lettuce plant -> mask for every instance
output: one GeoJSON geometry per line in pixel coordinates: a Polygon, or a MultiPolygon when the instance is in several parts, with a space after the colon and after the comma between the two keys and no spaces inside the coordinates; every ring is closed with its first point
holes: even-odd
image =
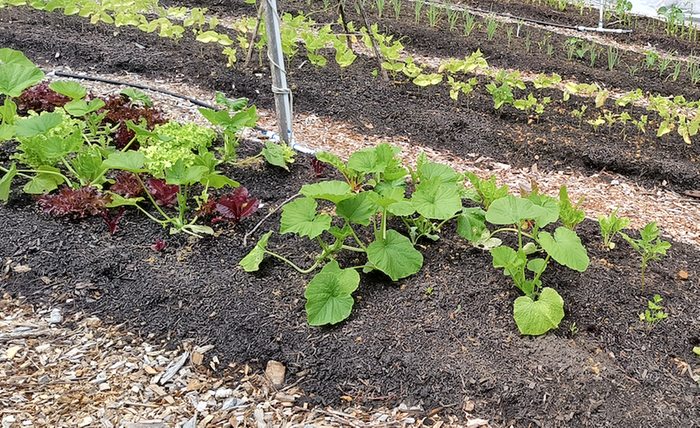
{"type": "Polygon", "coordinates": [[[210,152],[201,153],[195,157],[194,164],[188,167],[180,159],[164,171],[165,179],[150,179],[146,185],[139,175],[144,172],[145,156],[142,152],[127,151],[112,153],[103,163],[103,167],[116,170],[132,172],[134,177],[145,191],[146,196],[161,218],[153,215],[138,204],[145,199],[141,197],[126,198],[115,192],[108,192],[112,199],[107,207],[134,206],[152,220],[164,227],[170,227],[170,233],[174,234],[182,232],[198,237],[202,234],[213,234],[211,227],[196,224],[199,216],[195,215],[192,219],[186,219],[185,215],[190,209],[188,204],[191,187],[196,184],[200,184],[205,187],[201,195],[206,195],[208,187],[221,188],[227,186],[238,187],[238,183],[218,173],[215,168],[219,163],[210,152]],[[173,217],[164,211],[163,206],[174,205],[177,201],[177,214],[173,217]]]}
{"type": "Polygon", "coordinates": [[[320,251],[311,267],[303,268],[266,247],[272,232],[265,234],[240,264],[247,271],[256,271],[266,254],[288,263],[301,273],[310,273],[322,264],[328,262],[310,283],[306,293],[308,322],[312,325],[334,324],[348,317],[353,303],[350,295],[359,283],[359,276],[354,270],[361,269],[365,272],[376,270],[383,272],[393,281],[415,274],[422,267],[423,257],[413,245],[423,236],[434,239],[444,223],[457,217],[462,210],[460,187],[462,178],[449,167],[427,161],[425,155],[421,156],[416,171],[410,171],[416,185],[410,199],[406,197],[406,181],[404,177],[408,172],[398,156],[400,148],[382,144],[376,147],[361,150],[353,154],[346,164],[330,153],[318,153],[318,158],[337,167],[348,181],[327,181],[303,186],[299,192],[305,197],[295,200],[284,207],[281,218],[280,233],[294,233],[318,242],[320,251]],[[363,265],[341,269],[334,260],[334,255],[342,251],[363,253],[366,259],[363,265]],[[410,238],[389,227],[389,217],[399,217],[409,229],[410,238]],[[360,237],[359,230],[366,226],[374,239],[368,243],[360,237]],[[319,207],[319,203],[334,205],[335,219],[319,207]]]}
{"type": "MultiPolygon", "coordinates": [[[[485,212],[479,208],[463,211],[459,220],[458,234],[479,246],[489,249],[493,259],[494,268],[504,268],[504,274],[512,279],[515,286],[526,295],[516,298],[514,305],[514,318],[521,333],[527,335],[539,335],[557,327],[564,316],[563,300],[554,289],[544,286],[540,278],[551,259],[563,265],[580,272],[587,270],[589,262],[586,250],[574,231],[565,227],[558,227],[552,234],[541,229],[558,220],[564,211],[568,211],[567,204],[545,195],[540,195],[535,186],[532,192],[521,197],[510,195],[498,197],[492,201],[485,212]],[[494,235],[506,232],[515,233],[517,237],[517,245],[516,249],[501,245],[494,235]],[[487,223],[503,227],[490,232],[487,223]],[[527,259],[532,254],[540,254],[543,256],[527,259]]],[[[481,188],[495,189],[495,185],[484,185],[489,181],[474,179],[481,188]]],[[[571,217],[571,213],[565,213],[563,217],[571,217]]]]}

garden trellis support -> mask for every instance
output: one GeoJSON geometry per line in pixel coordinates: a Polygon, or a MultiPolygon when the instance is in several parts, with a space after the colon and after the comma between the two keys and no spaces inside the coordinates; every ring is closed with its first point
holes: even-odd
{"type": "Polygon", "coordinates": [[[286,143],[291,145],[293,142],[292,119],[292,95],[291,90],[287,87],[286,76],[286,72],[284,68],[284,59],[281,47],[280,26],[275,0],[264,0],[263,7],[265,7],[264,13],[267,32],[268,56],[270,63],[272,78],[272,90],[274,94],[279,136],[286,143]]]}

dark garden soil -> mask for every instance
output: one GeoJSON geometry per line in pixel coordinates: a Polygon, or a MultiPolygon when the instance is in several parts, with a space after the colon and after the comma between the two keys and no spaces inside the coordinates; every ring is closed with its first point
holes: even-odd
{"type": "MultiPolygon", "coordinates": [[[[691,348],[700,345],[698,249],[676,242],[663,262],[651,262],[645,291],[641,290],[638,257],[621,239],[614,251],[602,251],[598,224],[587,220],[577,229],[592,261],[584,274],[552,264],[541,279],[564,297],[566,316],[559,329],[537,338],[520,336],[512,317],[512,305],[519,292],[491,263],[491,257],[462,240],[448,223],[439,242],[420,242],[425,264],[418,274],[394,283],[381,274],[363,274],[351,318],[333,327],[308,327],[302,293],[311,276],[301,275],[277,260],[265,259],[259,273],[247,274],[236,265],[252,246],[242,247],[243,235],[266,214],[265,208],[233,229],[223,227],[219,236],[193,241],[167,232],[131,210],[116,236],[109,235],[100,219],[58,220],[40,215],[32,199],[13,189],[8,203],[0,209],[0,261],[12,260],[32,268],[28,273],[9,272],[0,285],[3,291],[45,300],[74,311],[85,311],[177,346],[185,338],[213,345],[223,368],[230,362],[248,363],[259,369],[272,358],[288,367],[288,384],[300,380],[311,404],[340,404],[342,395],[367,406],[422,403],[426,413],[437,408],[459,415],[465,398],[476,404],[474,412],[497,426],[700,427],[700,391],[683,362],[698,365],[691,348]],[[652,327],[641,324],[638,316],[657,293],[670,317],[652,327]],[[156,253],[149,247],[155,238],[166,238],[166,249],[156,253]],[[681,269],[690,273],[687,281],[676,278],[681,269]]],[[[593,119],[599,113],[590,101],[574,96],[565,104],[557,91],[544,92],[555,100],[538,120],[512,108],[498,114],[483,87],[488,81],[482,76],[477,94],[454,105],[445,86],[419,88],[406,82],[386,83],[372,76],[375,60],[361,56],[342,74],[336,64],[313,70],[301,52],[291,61],[295,111],[346,121],[362,133],[410,136],[411,140],[458,156],[475,152],[518,167],[536,164],[543,170],[613,171],[650,188],[663,184],[680,191],[696,189],[698,177],[697,144],[687,145],[674,133],[658,140],[652,130],[640,136],[628,126],[626,139],[619,128],[594,130],[568,114],[585,102],[593,119]]],[[[189,34],[177,43],[132,29],[90,24],[82,19],[12,7],[0,10],[0,46],[18,49],[47,70],[58,64],[80,71],[140,73],[156,79],[181,78],[201,87],[247,97],[260,108],[273,108],[266,60],[251,70],[227,69],[219,48],[196,43],[189,34]]],[[[566,37],[551,33],[552,57],[536,45],[548,32],[531,26],[532,51],[526,54],[523,38],[512,38],[510,47],[504,30],[489,42],[482,28],[469,37],[413,23],[413,6],[405,5],[401,21],[394,21],[389,3],[379,27],[401,38],[409,54],[461,58],[479,47],[491,65],[534,72],[553,73],[609,88],[683,96],[697,101],[700,90],[684,80],[661,79],[641,68],[641,55],[626,52],[622,62],[640,64],[639,74],[632,78],[622,64],[611,73],[602,60],[592,68],[584,62],[569,62],[561,47],[566,37]]],[[[271,208],[316,179],[308,158],[300,156],[289,172],[260,163],[225,171],[271,208]]],[[[595,16],[496,2],[494,9],[545,21],[594,26],[595,16]]],[[[317,249],[310,242],[273,234],[270,247],[306,267],[317,249]]],[[[622,42],[652,43],[667,48],[670,41],[658,31],[649,34],[642,25],[622,42]]],[[[230,15],[253,14],[248,4],[218,1],[194,3],[230,15]]],[[[306,2],[280,4],[283,11],[310,10],[306,2]]],[[[0,150],[0,164],[7,165],[13,145],[6,142],[0,150]]],[[[257,144],[243,142],[241,157],[259,152],[257,144]]],[[[317,14],[317,22],[335,22],[336,16],[317,14]]],[[[276,213],[263,225],[273,229],[280,221],[276,213]]],[[[486,10],[491,3],[473,3],[486,10]]],[[[636,108],[633,117],[647,113],[636,108]]]]}

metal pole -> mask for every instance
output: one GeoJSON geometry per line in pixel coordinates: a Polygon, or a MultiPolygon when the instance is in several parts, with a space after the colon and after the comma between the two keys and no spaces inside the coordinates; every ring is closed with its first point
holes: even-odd
{"type": "Polygon", "coordinates": [[[274,94],[278,126],[278,133],[281,139],[287,144],[291,144],[293,140],[292,123],[292,97],[291,90],[287,88],[286,75],[284,67],[284,59],[281,46],[280,27],[275,0],[263,0],[265,8],[265,22],[267,34],[268,56],[270,63],[272,78],[272,90],[274,94]]]}

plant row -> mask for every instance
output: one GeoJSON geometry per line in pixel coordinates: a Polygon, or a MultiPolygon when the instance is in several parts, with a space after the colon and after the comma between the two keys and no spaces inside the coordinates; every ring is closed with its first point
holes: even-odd
{"type": "MultiPolygon", "coordinates": [[[[255,126],[258,117],[255,106],[248,107],[245,98],[232,101],[217,93],[217,102],[224,108],[218,111],[203,108],[199,110],[219,131],[189,123],[183,125],[164,119],[161,112],[152,108],[150,99],[140,91],[125,89],[119,96],[103,99],[88,96],[86,88],[74,82],[39,83],[45,75],[19,51],[3,48],[0,52],[0,94],[5,98],[0,110],[0,141],[15,140],[18,144],[9,168],[0,167],[0,200],[8,200],[12,182],[23,181],[23,192],[38,196],[38,202],[44,212],[56,216],[100,215],[114,234],[125,207],[133,207],[164,227],[170,227],[170,233],[213,234],[212,228],[198,223],[198,219],[209,216],[214,224],[219,220],[234,223],[256,211],[258,204],[237,182],[221,173],[217,168],[224,162],[235,163],[237,147],[242,129],[255,126]],[[208,191],[233,187],[232,192],[217,199],[208,191]],[[210,149],[219,135],[223,143],[214,152],[210,149]],[[58,194],[49,193],[60,188],[58,194]],[[148,210],[143,203],[152,205],[148,210]]],[[[293,161],[293,151],[286,146],[268,142],[261,153],[270,163],[286,168],[287,163],[293,161]]]]}
{"type": "MultiPolygon", "coordinates": [[[[542,273],[553,262],[583,273],[590,263],[587,252],[574,228],[585,219],[585,213],[579,207],[584,198],[572,205],[565,186],[560,189],[558,198],[540,194],[535,182],[532,191],[521,191],[520,196],[510,194],[507,186],[498,186],[493,175],[486,181],[469,172],[461,174],[448,166],[429,161],[424,152],[418,157],[415,169],[405,166],[399,155],[401,149],[386,144],[354,152],[346,163],[329,152],[317,152],[317,160],[333,165],[346,181],[331,180],[302,186],[297,198],[283,207],[278,233],[295,235],[317,242],[319,249],[312,266],[302,267],[269,248],[272,230],[264,234],[239,264],[248,272],[258,271],[266,255],[283,261],[302,273],[310,273],[322,267],[309,283],[305,291],[307,318],[310,325],[336,324],[350,316],[354,301],[352,297],[360,282],[359,269],[364,272],[379,271],[396,281],[419,272],[423,264],[423,257],[417,247],[420,240],[438,240],[447,222],[457,222],[457,233],[476,247],[491,253],[494,267],[500,269],[524,295],[514,300],[513,315],[520,332],[526,335],[539,335],[557,327],[564,316],[563,300],[556,290],[543,284],[542,273]],[[357,254],[356,265],[342,268],[336,258],[343,252],[357,254]],[[502,235],[514,235],[517,246],[503,245],[502,235]]],[[[649,224],[642,230],[640,239],[631,238],[620,232],[630,220],[617,218],[614,211],[609,217],[600,216],[599,221],[605,248],[614,249],[613,237],[619,232],[642,257],[642,288],[646,268],[650,260],[658,260],[671,247],[668,242],[661,241],[656,223],[649,224]]]]}

